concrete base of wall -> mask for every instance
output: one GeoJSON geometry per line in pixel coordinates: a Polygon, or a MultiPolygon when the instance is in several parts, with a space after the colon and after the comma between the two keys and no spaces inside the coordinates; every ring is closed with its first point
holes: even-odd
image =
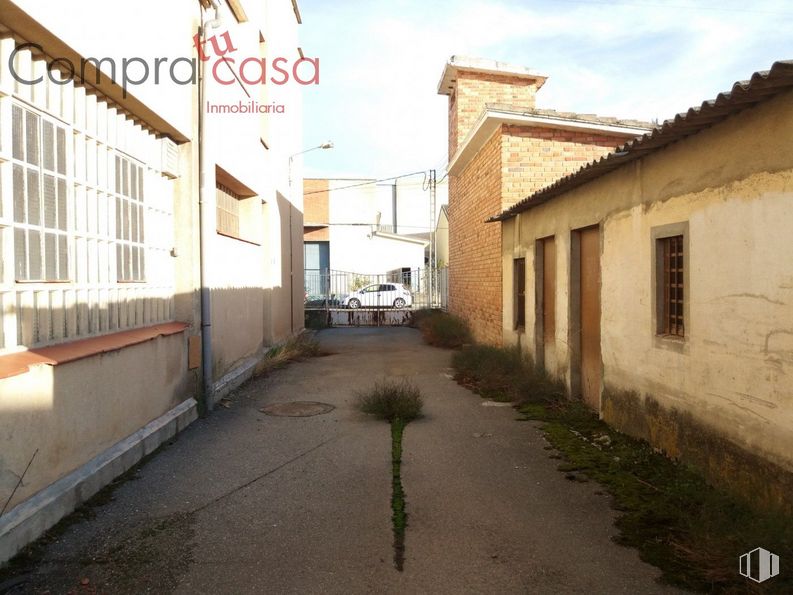
{"type": "Polygon", "coordinates": [[[690,464],[702,472],[709,483],[728,490],[755,507],[782,512],[793,516],[793,500],[789,497],[793,490],[793,472],[787,470],[731,441],[688,413],[665,407],[650,395],[640,395],[635,392],[607,389],[602,396],[602,418],[608,423],[626,434],[645,440],[671,458],[690,464]]]}
{"type": "Polygon", "coordinates": [[[47,487],[9,511],[0,518],[0,566],[9,560],[23,548],[35,540],[116,478],[131,468],[198,418],[196,399],[190,398],[123,440],[101,453],[81,467],[47,487]]]}

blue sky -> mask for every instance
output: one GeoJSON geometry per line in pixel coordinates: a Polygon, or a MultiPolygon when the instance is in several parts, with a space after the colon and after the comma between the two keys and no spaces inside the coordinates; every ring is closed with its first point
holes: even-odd
{"type": "Polygon", "coordinates": [[[299,0],[302,15],[301,44],[306,55],[321,58],[321,85],[304,90],[304,147],[311,147],[329,139],[335,143],[335,149],[306,154],[306,176],[383,177],[432,168],[442,169],[446,162],[447,98],[435,93],[445,61],[453,54],[490,58],[532,68],[550,77],[537,96],[537,107],[660,121],[714,96],[757,70],[767,69],[776,60],[793,58],[793,2],[786,0],[753,1],[718,0],[550,0],[546,1],[428,0],[358,1],[299,0]]]}

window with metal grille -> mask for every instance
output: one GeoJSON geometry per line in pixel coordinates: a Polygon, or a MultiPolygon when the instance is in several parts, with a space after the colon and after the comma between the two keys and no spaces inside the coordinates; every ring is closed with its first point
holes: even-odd
{"type": "Polygon", "coordinates": [[[30,109],[14,104],[12,108],[12,168],[14,248],[15,280],[20,281],[31,281],[48,282],[69,280],[68,206],[66,168],[66,129],[30,109]]]}
{"type": "Polygon", "coordinates": [[[514,260],[513,268],[514,290],[515,329],[523,329],[525,326],[525,288],[526,284],[525,271],[525,258],[519,258],[514,260]]]}
{"type": "Polygon", "coordinates": [[[145,216],[143,168],[127,157],[115,155],[115,200],[117,281],[122,282],[145,282],[145,216]]]}
{"type": "Polygon", "coordinates": [[[216,228],[218,233],[236,238],[240,238],[240,206],[241,196],[222,184],[216,183],[216,203],[217,221],[216,228]]]}
{"type": "Polygon", "coordinates": [[[662,274],[663,285],[661,289],[663,301],[663,306],[660,310],[662,317],[658,326],[660,334],[684,337],[684,238],[682,234],[658,240],[663,269],[662,274]]]}

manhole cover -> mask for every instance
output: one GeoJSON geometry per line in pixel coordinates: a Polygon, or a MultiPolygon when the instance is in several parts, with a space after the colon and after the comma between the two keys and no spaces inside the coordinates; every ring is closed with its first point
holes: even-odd
{"type": "Polygon", "coordinates": [[[326,403],[314,402],[288,402],[284,403],[275,403],[260,409],[261,412],[271,416],[296,417],[309,417],[328,413],[335,409],[335,407],[326,403]]]}

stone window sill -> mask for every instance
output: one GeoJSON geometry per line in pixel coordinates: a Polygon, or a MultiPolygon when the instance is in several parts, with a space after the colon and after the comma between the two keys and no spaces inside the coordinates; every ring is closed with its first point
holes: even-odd
{"type": "Polygon", "coordinates": [[[28,372],[32,365],[41,364],[55,366],[101,354],[115,351],[152,340],[161,336],[169,336],[183,332],[190,325],[182,322],[169,322],[141,328],[126,330],[96,337],[92,337],[0,356],[0,380],[28,372]]]}

